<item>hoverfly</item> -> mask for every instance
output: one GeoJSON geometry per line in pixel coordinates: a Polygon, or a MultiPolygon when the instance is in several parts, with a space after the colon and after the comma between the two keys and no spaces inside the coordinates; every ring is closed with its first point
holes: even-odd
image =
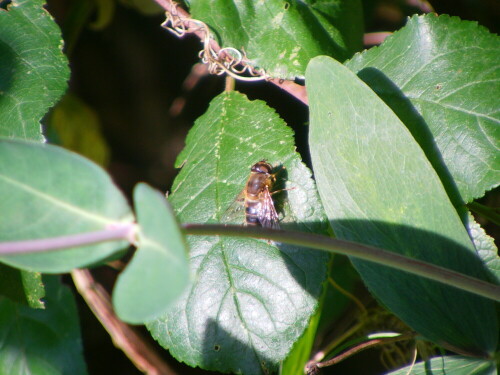
{"type": "MultiPolygon", "coordinates": [[[[280,229],[278,215],[273,202],[271,190],[276,179],[274,174],[272,173],[273,167],[264,160],[252,165],[250,175],[243,190],[237,197],[236,202],[240,203],[240,209],[243,205],[245,209],[245,221],[246,225],[257,226],[276,229],[280,229]]],[[[227,212],[231,214],[232,205],[227,212]]]]}

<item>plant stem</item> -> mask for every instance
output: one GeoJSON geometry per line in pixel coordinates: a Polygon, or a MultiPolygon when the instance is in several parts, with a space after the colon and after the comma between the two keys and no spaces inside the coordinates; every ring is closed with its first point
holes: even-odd
{"type": "Polygon", "coordinates": [[[416,333],[410,332],[393,337],[381,338],[369,340],[361,343],[331,359],[323,362],[313,363],[308,365],[308,373],[313,373],[317,369],[326,367],[334,365],[364,350],[377,346],[395,342],[413,339],[416,333]]]}
{"type": "Polygon", "coordinates": [[[95,281],[92,275],[88,269],[81,270],[73,270],[71,274],[76,287],[94,314],[109,334],[117,348],[121,349],[134,364],[138,369],[149,375],[177,375],[178,373],[174,370],[164,361],[151,344],[146,340],[132,327],[119,320],[114,312],[109,295],[102,285],[95,281]]]}
{"type": "Polygon", "coordinates": [[[133,243],[136,229],[135,223],[126,223],[124,224],[114,224],[103,230],[72,235],[48,238],[31,240],[7,242],[0,243],[0,255],[16,255],[29,253],[33,253],[64,249],[108,241],[124,240],[133,243]]]}
{"type": "Polygon", "coordinates": [[[228,225],[204,224],[183,224],[184,233],[192,235],[223,235],[239,237],[248,237],[263,238],[278,242],[286,243],[351,256],[414,274],[494,300],[500,302],[500,286],[489,283],[460,273],[449,269],[378,248],[349,241],[336,239],[316,234],[271,229],[256,227],[228,225]]]}

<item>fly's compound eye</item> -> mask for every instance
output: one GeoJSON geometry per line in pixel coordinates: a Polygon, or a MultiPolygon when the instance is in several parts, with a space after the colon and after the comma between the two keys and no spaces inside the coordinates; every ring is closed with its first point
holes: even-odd
{"type": "Polygon", "coordinates": [[[272,166],[269,163],[262,161],[253,165],[251,169],[252,172],[263,173],[270,174],[272,170],[272,166]]]}

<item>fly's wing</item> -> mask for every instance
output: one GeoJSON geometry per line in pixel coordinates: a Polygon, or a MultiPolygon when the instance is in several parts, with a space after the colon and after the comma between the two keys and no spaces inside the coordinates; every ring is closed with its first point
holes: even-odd
{"type": "Polygon", "coordinates": [[[261,200],[262,204],[260,214],[259,212],[258,218],[260,223],[263,228],[280,229],[279,222],[279,218],[276,210],[274,204],[272,197],[267,187],[261,192],[261,200]]]}
{"type": "Polygon", "coordinates": [[[234,224],[241,225],[245,223],[245,215],[244,204],[245,196],[244,190],[239,193],[227,209],[222,213],[220,220],[221,223],[230,224],[234,224]]]}

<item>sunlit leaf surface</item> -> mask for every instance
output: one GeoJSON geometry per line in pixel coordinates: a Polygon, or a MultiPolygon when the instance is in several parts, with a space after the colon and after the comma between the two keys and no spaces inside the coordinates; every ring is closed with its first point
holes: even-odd
{"type": "Polygon", "coordinates": [[[345,64],[359,75],[391,108],[410,130],[436,169],[450,195],[457,188],[462,201],[469,202],[484,195],[486,191],[500,184],[500,113],[498,104],[500,95],[500,38],[473,22],[462,21],[456,17],[430,15],[412,17],[406,26],[385,41],[380,47],[371,49],[355,57],[345,64]]]}
{"type": "Polygon", "coordinates": [[[13,0],[7,7],[7,11],[0,8],[0,136],[34,140],[42,140],[40,120],[50,107],[56,103],[66,89],[69,76],[68,62],[62,51],[63,42],[59,28],[46,10],[41,6],[46,2],[42,0],[13,0]]]}

